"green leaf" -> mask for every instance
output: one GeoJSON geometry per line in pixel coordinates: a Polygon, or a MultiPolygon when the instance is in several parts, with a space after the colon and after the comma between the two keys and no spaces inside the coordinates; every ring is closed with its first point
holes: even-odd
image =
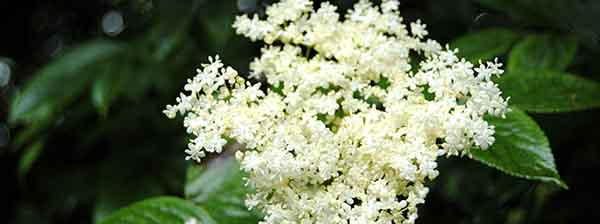
{"type": "Polygon", "coordinates": [[[120,186],[113,186],[102,183],[97,196],[93,214],[94,223],[101,223],[101,221],[107,218],[113,212],[117,210],[121,207],[133,202],[153,196],[157,196],[166,193],[160,183],[155,180],[157,179],[146,175],[140,177],[135,180],[131,180],[128,182],[122,182],[120,186]],[[145,186],[142,188],[138,187],[140,186],[145,186]]]}
{"type": "Polygon", "coordinates": [[[585,79],[568,73],[545,70],[513,70],[502,76],[498,81],[500,88],[503,92],[503,95],[510,97],[510,103],[524,110],[534,112],[565,112],[600,107],[600,84],[594,81],[585,79]]]}
{"type": "Polygon", "coordinates": [[[199,166],[191,166],[188,170],[188,175],[185,190],[185,197],[205,207],[214,218],[220,223],[236,224],[249,223],[257,223],[261,217],[257,212],[249,211],[244,203],[245,195],[250,192],[244,185],[244,173],[240,170],[238,162],[232,157],[214,159],[205,169],[199,166]]]}
{"type": "Polygon", "coordinates": [[[29,146],[27,147],[19,160],[18,167],[18,173],[20,178],[23,178],[28,173],[32,166],[38,158],[42,151],[44,144],[44,139],[36,141],[29,146]]]}
{"type": "Polygon", "coordinates": [[[572,61],[576,53],[577,47],[577,40],[573,37],[563,37],[548,35],[530,35],[515,45],[509,56],[507,68],[510,71],[525,69],[544,69],[565,70],[572,61]]]}
{"type": "Polygon", "coordinates": [[[25,86],[23,91],[18,94],[11,106],[9,120],[13,122],[19,121],[34,122],[46,120],[51,118],[53,114],[61,110],[64,106],[77,97],[86,89],[95,73],[86,71],[89,66],[94,65],[107,58],[113,56],[123,48],[113,42],[103,41],[94,41],[75,48],[47,65],[38,72],[33,77],[25,86]],[[65,88],[67,84],[69,88],[65,88]]]}
{"type": "Polygon", "coordinates": [[[135,203],[127,207],[121,209],[100,222],[100,224],[125,224],[129,223],[134,224],[142,223],[153,224],[177,223],[184,224],[187,220],[196,219],[198,224],[217,224],[204,209],[195,205],[188,201],[173,197],[157,197],[154,198],[135,203]]]}
{"type": "MultiPolygon", "coordinates": [[[[102,69],[98,76],[94,81],[91,92],[91,99],[93,104],[101,114],[106,115],[112,102],[123,90],[125,81],[128,76],[132,76],[135,74],[128,74],[126,66],[130,66],[121,64],[128,62],[125,58],[118,60],[113,60],[105,64],[102,69]]],[[[126,57],[124,54],[122,57],[126,57]]]]}
{"type": "Polygon", "coordinates": [[[514,42],[520,38],[518,34],[510,30],[501,28],[491,28],[468,34],[455,40],[451,44],[451,48],[459,48],[459,55],[472,62],[475,62],[493,59],[495,57],[507,53],[512,46],[514,42]]]}
{"type": "Polygon", "coordinates": [[[93,105],[98,109],[100,113],[106,115],[108,109],[111,102],[114,97],[112,79],[114,77],[108,74],[105,74],[98,78],[94,83],[92,87],[91,96],[93,105]]]}
{"type": "Polygon", "coordinates": [[[33,123],[24,129],[17,133],[17,134],[11,143],[12,145],[15,149],[19,149],[30,142],[28,141],[34,140],[36,135],[37,136],[41,134],[41,133],[45,131],[48,126],[50,126],[51,120],[47,120],[43,122],[37,122],[33,123]]]}
{"type": "Polygon", "coordinates": [[[543,132],[533,119],[528,116],[525,112],[513,107],[511,112],[507,113],[506,118],[489,118],[488,122],[495,127],[495,135],[496,141],[489,149],[485,150],[475,149],[469,151],[474,159],[511,175],[528,179],[537,180],[553,183],[563,188],[567,189],[567,185],[562,181],[556,169],[552,152],[550,148],[548,140],[543,132]]]}

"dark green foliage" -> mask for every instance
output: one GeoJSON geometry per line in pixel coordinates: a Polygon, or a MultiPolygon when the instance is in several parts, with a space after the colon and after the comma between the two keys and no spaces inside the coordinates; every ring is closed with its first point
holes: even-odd
{"type": "Polygon", "coordinates": [[[600,107],[600,84],[594,81],[586,79],[576,75],[563,72],[543,69],[537,70],[527,70],[511,70],[499,79],[499,84],[505,95],[511,97],[510,103],[524,110],[534,112],[561,112],[588,109],[600,107]]]}
{"type": "Polygon", "coordinates": [[[507,66],[507,70],[549,69],[561,71],[566,69],[572,62],[576,53],[577,47],[577,40],[569,36],[555,36],[546,34],[544,35],[531,35],[526,37],[516,45],[509,55],[509,60],[507,66]]]}
{"type": "Polygon", "coordinates": [[[567,189],[566,184],[561,180],[556,169],[552,152],[549,146],[549,143],[544,133],[530,117],[522,111],[517,108],[511,108],[511,112],[507,113],[506,118],[492,118],[488,119],[489,123],[495,126],[495,135],[496,141],[488,150],[474,149],[470,150],[474,159],[496,168],[511,175],[528,179],[539,180],[553,183],[567,189]]]}
{"type": "Polygon", "coordinates": [[[118,52],[123,49],[116,44],[106,41],[96,41],[81,46],[67,53],[58,59],[45,67],[29,81],[22,92],[18,94],[11,107],[9,120],[13,122],[20,121],[31,123],[52,119],[55,114],[63,110],[65,106],[78,97],[91,83],[96,74],[91,67],[99,64],[106,60],[117,57],[118,52]],[[61,88],[66,83],[72,84],[72,88],[61,88]]]}
{"type": "Polygon", "coordinates": [[[506,54],[512,46],[514,42],[518,40],[520,36],[513,31],[507,29],[497,28],[491,28],[462,36],[451,43],[451,48],[459,48],[459,55],[474,63],[478,62],[480,60],[489,60],[501,55],[506,54]]]}
{"type": "Polygon", "coordinates": [[[207,224],[217,224],[204,209],[194,205],[190,202],[182,199],[171,197],[157,197],[135,203],[111,215],[99,223],[102,224],[135,224],[139,223],[158,224],[171,223],[178,224],[182,224],[191,219],[197,220],[196,223],[207,224]]]}
{"type": "Polygon", "coordinates": [[[234,224],[257,223],[260,219],[261,215],[255,210],[249,211],[244,204],[245,195],[250,192],[243,179],[244,175],[242,171],[240,171],[238,162],[232,157],[224,156],[224,157],[216,159],[204,167],[194,165],[189,167],[187,173],[187,179],[185,189],[185,197],[191,201],[205,208],[213,217],[219,223],[229,223],[234,224]]]}

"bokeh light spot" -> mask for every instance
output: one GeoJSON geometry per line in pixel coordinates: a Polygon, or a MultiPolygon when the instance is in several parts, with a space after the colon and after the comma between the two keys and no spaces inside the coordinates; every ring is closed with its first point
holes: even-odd
{"type": "Polygon", "coordinates": [[[108,12],[103,16],[102,21],[102,29],[104,33],[110,36],[115,36],[121,33],[124,29],[124,21],[123,17],[121,13],[113,10],[108,12]]]}
{"type": "Polygon", "coordinates": [[[9,82],[11,77],[11,69],[9,65],[6,62],[0,61],[0,87],[4,87],[4,86],[8,85],[9,82]]]}

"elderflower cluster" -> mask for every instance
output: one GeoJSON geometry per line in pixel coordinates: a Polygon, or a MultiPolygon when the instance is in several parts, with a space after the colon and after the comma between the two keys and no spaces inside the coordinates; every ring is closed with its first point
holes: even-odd
{"type": "Polygon", "coordinates": [[[177,104],[167,106],[165,113],[171,118],[179,114],[184,116],[184,126],[193,137],[186,152],[189,159],[199,161],[209,153],[220,153],[228,142],[238,142],[246,149],[235,154],[243,169],[249,176],[246,182],[257,191],[247,197],[246,204],[265,213],[263,224],[328,223],[337,224],[414,223],[417,216],[417,206],[423,203],[428,192],[426,182],[438,176],[436,159],[441,156],[464,155],[471,148],[487,149],[494,141],[494,128],[483,119],[484,115],[503,116],[507,109],[507,101],[501,97],[501,92],[491,78],[503,72],[497,62],[482,63],[476,66],[456,56],[456,51],[441,46],[438,42],[428,39],[425,25],[418,21],[405,26],[399,14],[397,0],[385,0],[378,6],[361,0],[341,18],[335,6],[325,2],[315,10],[311,0],[284,0],[267,7],[266,18],[239,16],[233,25],[237,32],[253,40],[266,43],[261,55],[251,63],[251,82],[239,76],[235,70],[222,64],[218,57],[211,58],[184,87],[186,92],[177,98],[177,104]]]}

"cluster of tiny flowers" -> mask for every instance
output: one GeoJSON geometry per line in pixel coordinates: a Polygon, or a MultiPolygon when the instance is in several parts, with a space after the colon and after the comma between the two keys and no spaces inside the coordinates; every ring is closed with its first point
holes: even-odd
{"type": "Polygon", "coordinates": [[[483,119],[484,115],[503,116],[507,109],[507,101],[501,97],[501,92],[491,79],[503,72],[497,62],[480,63],[476,66],[456,56],[457,52],[428,39],[425,25],[419,21],[404,25],[398,11],[398,1],[383,0],[380,6],[361,0],[341,18],[335,6],[324,2],[316,9],[310,0],[284,0],[267,7],[266,18],[239,16],[233,25],[237,32],[253,40],[265,42],[261,56],[252,61],[250,79],[245,79],[232,68],[224,66],[218,57],[211,58],[186,85],[176,104],[167,106],[165,112],[170,119],[179,114],[184,116],[184,126],[193,137],[186,152],[189,158],[199,162],[208,153],[220,153],[226,144],[235,142],[243,145],[245,149],[236,153],[242,170],[248,173],[247,183],[257,191],[246,198],[247,207],[260,209],[266,215],[261,224],[308,224],[312,223],[353,224],[385,223],[406,224],[414,223],[417,216],[417,206],[423,203],[428,191],[425,183],[438,175],[436,159],[441,156],[464,155],[472,148],[487,149],[494,141],[494,128],[483,119]]]}

